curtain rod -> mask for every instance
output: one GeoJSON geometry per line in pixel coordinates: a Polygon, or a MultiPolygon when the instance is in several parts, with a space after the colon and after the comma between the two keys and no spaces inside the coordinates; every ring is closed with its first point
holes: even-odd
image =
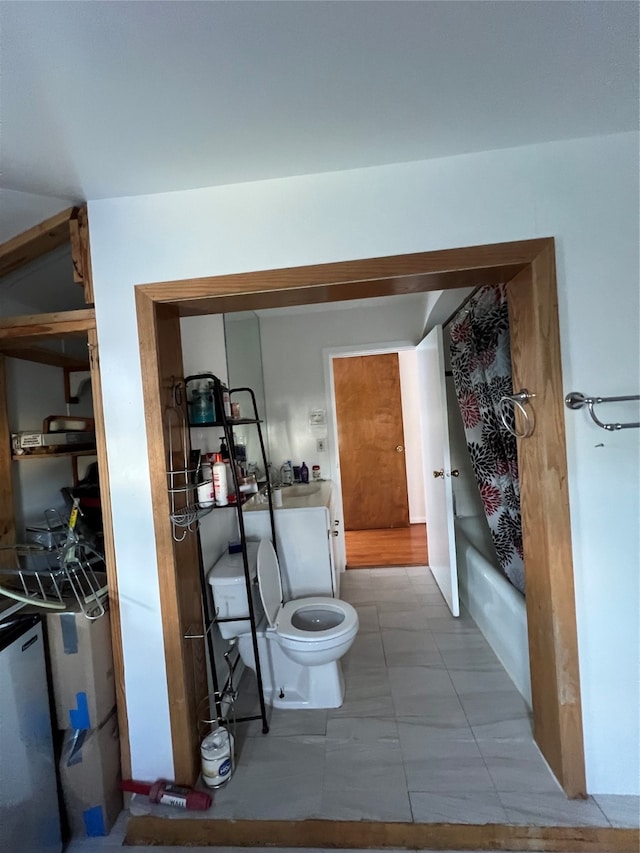
{"type": "Polygon", "coordinates": [[[479,291],[483,285],[478,285],[463,301],[454,311],[442,325],[443,330],[447,327],[456,316],[467,304],[473,297],[479,291]]]}

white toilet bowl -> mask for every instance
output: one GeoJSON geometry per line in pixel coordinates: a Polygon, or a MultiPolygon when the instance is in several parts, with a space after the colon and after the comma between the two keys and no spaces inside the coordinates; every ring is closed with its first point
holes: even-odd
{"type": "MultiPolygon", "coordinates": [[[[265,699],[277,708],[338,708],[344,700],[344,683],[339,660],[351,647],[358,630],[358,614],[349,603],[328,597],[307,597],[283,603],[278,562],[271,540],[261,540],[256,559],[258,584],[263,612],[259,613],[258,602],[254,601],[254,609],[258,619],[257,642],[265,699]]],[[[237,636],[239,653],[245,664],[255,671],[255,655],[249,622],[236,621],[219,624],[222,635],[228,637],[237,636]]],[[[234,588],[239,597],[244,593],[243,612],[230,605],[228,573],[223,591],[217,597],[226,596],[224,613],[227,618],[245,615],[248,611],[244,578],[234,588]]],[[[209,575],[217,608],[221,612],[216,599],[215,567],[209,575]]]]}

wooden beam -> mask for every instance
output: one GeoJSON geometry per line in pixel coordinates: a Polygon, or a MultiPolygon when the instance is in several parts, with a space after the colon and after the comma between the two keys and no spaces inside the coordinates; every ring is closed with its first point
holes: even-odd
{"type": "Polygon", "coordinates": [[[0,245],[0,276],[6,275],[70,241],[69,224],[74,208],[68,208],[55,215],[0,245]]]}
{"type": "Polygon", "coordinates": [[[69,223],[74,282],[78,283],[84,287],[84,293],[85,303],[90,304],[94,303],[92,273],[87,205],[86,204],[74,209],[69,223]]]}
{"type": "Polygon", "coordinates": [[[206,663],[203,639],[184,639],[187,631],[203,636],[202,609],[202,594],[200,589],[198,539],[194,533],[188,533],[180,543],[173,540],[167,489],[168,429],[174,429],[172,437],[175,456],[181,456],[185,437],[176,423],[174,428],[166,424],[166,409],[173,404],[173,384],[183,373],[179,315],[176,306],[156,305],[142,293],[137,292],[136,297],[149,458],[163,634],[175,781],[185,784],[194,784],[200,771],[197,705],[207,696],[206,663]]]}
{"type": "Polygon", "coordinates": [[[31,342],[47,339],[53,339],[78,334],[85,334],[90,330],[95,328],[95,312],[93,308],[71,311],[50,313],[46,314],[17,316],[0,320],[0,349],[4,343],[13,345],[20,339],[31,342]]]}
{"type": "Polygon", "coordinates": [[[519,263],[500,267],[465,270],[455,272],[438,272],[394,278],[308,285],[273,291],[228,294],[183,300],[177,303],[181,317],[193,316],[277,307],[288,307],[300,305],[332,303],[367,298],[404,295],[432,290],[452,289],[470,287],[503,283],[517,274],[523,267],[519,263]]]}
{"type": "Polygon", "coordinates": [[[136,815],[129,816],[124,845],[230,847],[246,847],[376,849],[519,851],[535,851],[543,853],[638,853],[638,830],[606,827],[525,826],[492,824],[418,823],[328,820],[229,820],[205,818],[194,819],[136,815]]]}
{"type": "Polygon", "coordinates": [[[89,369],[89,358],[83,361],[75,357],[43,347],[32,346],[28,341],[23,344],[0,343],[0,351],[4,356],[62,368],[73,371],[83,371],[89,369]]]}
{"type": "Polygon", "coordinates": [[[517,441],[521,500],[534,737],[544,756],[569,797],[586,796],[586,784],[571,539],[562,380],[554,253],[552,245],[545,248],[527,270],[507,285],[514,390],[526,389],[536,395],[530,406],[534,420],[533,434],[517,441]]]}
{"type": "MultiPolygon", "coordinates": [[[[355,292],[362,286],[362,297],[372,283],[385,279],[394,294],[466,286],[483,283],[483,276],[491,277],[497,268],[501,268],[500,280],[505,281],[533,260],[547,244],[548,237],[532,240],[368,259],[234,274],[180,281],[172,281],[137,286],[141,291],[155,302],[178,304],[191,300],[207,299],[213,296],[257,294],[270,290],[271,302],[270,307],[279,307],[278,299],[295,288],[308,289],[307,296],[312,296],[312,289],[318,286],[320,295],[327,286],[346,285],[348,291],[355,292]],[[424,281],[425,276],[430,279],[426,287],[424,281]]],[[[328,300],[307,298],[306,303],[328,300]]]]}
{"type": "Polygon", "coordinates": [[[124,657],[121,626],[121,616],[116,556],[113,532],[111,494],[109,483],[109,464],[106,443],[106,436],[103,412],[103,402],[100,372],[98,343],[96,329],[88,331],[93,407],[97,455],[105,557],[109,595],[109,616],[110,620],[114,663],[118,724],[120,735],[121,769],[123,778],[130,778],[131,774],[130,743],[124,679],[124,657]]]}
{"type": "Polygon", "coordinates": [[[0,354],[0,545],[10,545],[15,544],[16,536],[13,499],[11,437],[9,423],[7,401],[7,389],[5,363],[5,358],[0,354]]]}

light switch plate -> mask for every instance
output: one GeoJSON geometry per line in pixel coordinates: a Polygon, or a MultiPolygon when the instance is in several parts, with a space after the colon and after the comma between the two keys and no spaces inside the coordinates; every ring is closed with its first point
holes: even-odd
{"type": "Polygon", "coordinates": [[[325,439],[319,438],[318,437],[316,444],[317,453],[318,452],[324,452],[326,449],[326,443],[325,439]]]}

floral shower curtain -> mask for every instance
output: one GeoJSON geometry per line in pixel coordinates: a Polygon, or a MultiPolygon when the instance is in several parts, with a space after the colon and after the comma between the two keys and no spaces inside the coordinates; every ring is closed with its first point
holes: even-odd
{"type": "Polygon", "coordinates": [[[505,395],[513,393],[512,383],[506,285],[482,287],[453,320],[451,328],[451,362],[455,388],[473,468],[502,571],[515,587],[524,593],[525,588],[516,439],[505,429],[498,412],[499,400],[505,395]]]}

